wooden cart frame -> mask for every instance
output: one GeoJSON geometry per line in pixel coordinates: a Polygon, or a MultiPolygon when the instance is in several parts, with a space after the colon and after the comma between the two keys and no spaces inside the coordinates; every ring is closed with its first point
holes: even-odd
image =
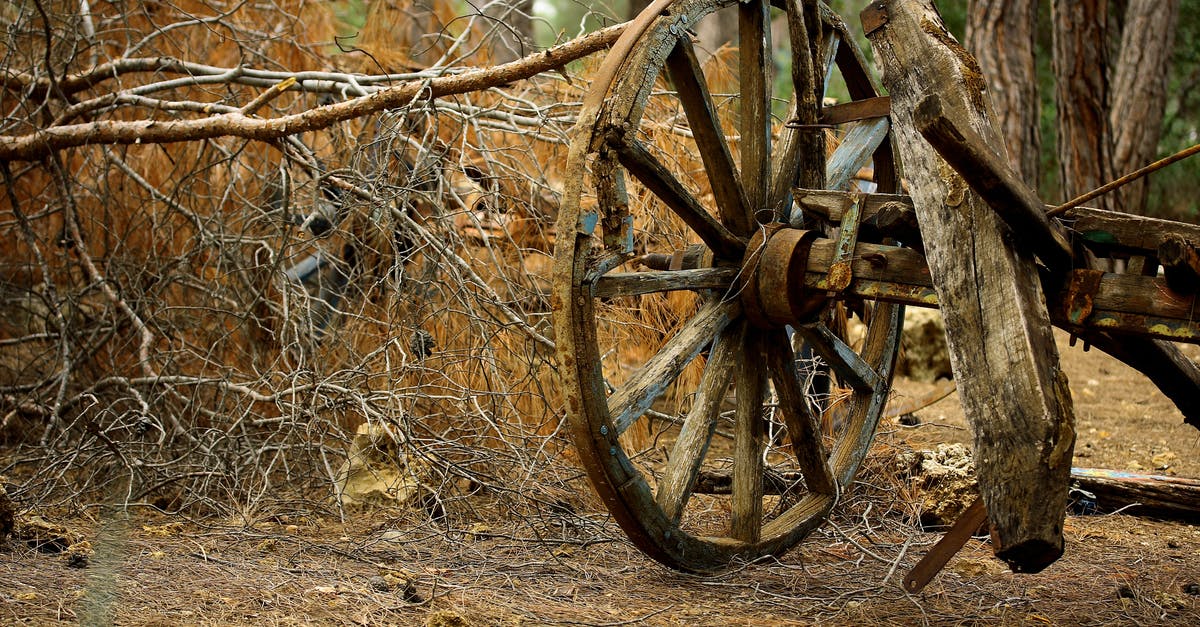
{"type": "Polygon", "coordinates": [[[973,430],[981,493],[997,554],[1016,571],[1038,571],[1062,555],[1062,528],[1074,440],[1072,405],[1050,329],[1055,324],[1147,374],[1180,408],[1189,423],[1200,426],[1200,371],[1168,341],[1198,342],[1196,226],[1080,208],[1054,218],[993,148],[1001,145],[976,63],[946,31],[930,0],[888,0],[873,3],[861,16],[890,96],[883,98],[845,21],[816,1],[657,0],[634,20],[606,58],[583,107],[570,152],[570,173],[557,232],[554,301],[558,354],[575,446],[593,484],[620,526],[643,552],[671,567],[702,573],[785,551],[822,523],[853,480],[866,455],[890,392],[904,305],[941,308],[956,379],[973,430]],[[616,303],[632,308],[645,295],[681,291],[696,293],[696,309],[655,354],[636,364],[613,363],[620,335],[607,313],[616,303]],[[701,20],[727,7],[740,23],[739,94],[713,94],[699,62],[690,31],[701,20]],[[666,460],[636,451],[622,435],[674,386],[690,385],[689,369],[702,369],[666,460]],[[658,250],[644,236],[653,218],[631,210],[631,193],[649,194],[690,230],[690,245],[658,250]],[[654,147],[653,132],[684,132],[691,137],[704,171],[703,194],[654,147]],[[773,116],[771,20],[785,14],[791,87],[786,117],[773,116]],[[642,120],[650,100],[671,97],[685,121],[663,131],[642,120]],[[844,389],[844,411],[832,429],[813,397],[830,389],[844,389]],[[729,496],[697,498],[697,488],[712,482],[714,456],[722,459],[729,496]],[[717,455],[710,445],[723,415],[731,413],[733,446],[717,455]],[[800,376],[796,361],[811,351],[825,364],[814,384],[800,376]],[[823,107],[824,92],[835,74],[845,83],[851,101],[823,107]],[[847,312],[864,322],[865,336],[852,343],[838,321],[847,312]],[[766,431],[771,414],[787,427],[783,457],[766,431]],[[873,165],[873,192],[848,191],[856,172],[873,165]],[[723,128],[721,110],[736,99],[737,130],[723,128]],[[1105,258],[1129,259],[1128,273],[1105,273],[1105,258]],[[826,159],[826,132],[835,127],[843,139],[826,159]]]}

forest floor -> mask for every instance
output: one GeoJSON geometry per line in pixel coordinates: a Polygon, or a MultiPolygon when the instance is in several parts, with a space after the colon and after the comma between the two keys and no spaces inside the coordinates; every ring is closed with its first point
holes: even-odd
{"type": "MultiPolygon", "coordinates": [[[[473,520],[437,521],[417,513],[374,512],[348,521],[298,514],[219,521],[145,515],[110,520],[105,526],[60,520],[89,541],[96,552],[86,559],[40,552],[14,541],[0,552],[0,624],[100,623],[110,616],[121,625],[559,625],[1050,624],[1200,624],[1200,527],[1121,514],[1067,517],[1065,557],[1038,575],[1014,575],[993,558],[986,540],[974,539],[921,594],[906,594],[899,585],[904,575],[940,536],[915,527],[894,501],[895,490],[879,489],[878,462],[824,526],[779,560],[740,565],[721,575],[704,577],[672,572],[641,555],[598,507],[522,517],[500,507],[473,520]]],[[[1143,377],[1098,352],[1071,348],[1059,336],[1064,366],[1071,380],[1079,426],[1076,465],[1200,477],[1200,433],[1183,425],[1181,415],[1143,377]]],[[[916,413],[920,425],[906,427],[893,420],[881,427],[881,449],[894,450],[970,439],[953,395],[916,413]]],[[[898,394],[917,398],[933,387],[901,380],[898,394]]],[[[490,511],[482,501],[471,511],[490,511]]]]}

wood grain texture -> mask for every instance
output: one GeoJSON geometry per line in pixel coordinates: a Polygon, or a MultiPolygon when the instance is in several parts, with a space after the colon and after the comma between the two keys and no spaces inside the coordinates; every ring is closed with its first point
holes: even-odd
{"type": "Polygon", "coordinates": [[[1065,374],[1058,368],[1058,356],[1033,257],[1020,253],[1004,235],[1006,229],[995,212],[956,175],[916,131],[912,113],[927,95],[938,93],[947,114],[979,134],[987,143],[1003,143],[994,119],[983,104],[983,80],[977,65],[947,31],[931,0],[883,0],[888,22],[868,35],[892,99],[894,134],[904,163],[945,322],[951,360],[967,417],[973,426],[980,486],[989,514],[997,554],[1016,571],[1037,572],[1057,559],[1063,551],[1062,524],[1074,438],[1074,415],[1065,374]]]}
{"type": "Polygon", "coordinates": [[[690,410],[671,450],[667,466],[659,480],[656,501],[668,519],[678,522],[688,499],[711,441],[725,396],[742,352],[744,333],[743,324],[728,325],[717,338],[698,387],[690,410]]]}
{"type": "Polygon", "coordinates": [[[666,66],[686,115],[716,201],[721,222],[734,233],[745,234],[750,231],[750,209],[739,179],[739,175],[698,60],[690,39],[683,37],[668,57],[666,66]]]}
{"type": "Polygon", "coordinates": [[[611,413],[611,421],[619,436],[654,403],[704,347],[708,346],[738,312],[737,304],[712,300],[706,304],[652,357],[611,396],[608,403],[611,413]]]}
{"type": "Polygon", "coordinates": [[[735,437],[731,486],[732,499],[731,510],[731,535],[735,538],[751,543],[760,541],[763,512],[764,477],[765,421],[763,405],[765,382],[765,370],[758,356],[762,354],[762,334],[747,325],[743,353],[740,360],[736,383],[735,437]]]}

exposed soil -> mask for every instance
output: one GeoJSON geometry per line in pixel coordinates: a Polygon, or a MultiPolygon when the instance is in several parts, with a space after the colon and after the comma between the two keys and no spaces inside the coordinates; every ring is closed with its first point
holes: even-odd
{"type": "MultiPolygon", "coordinates": [[[[455,515],[433,521],[424,513],[371,512],[346,523],[317,516],[295,515],[201,522],[136,514],[132,520],[108,519],[105,527],[77,521],[69,525],[90,542],[95,554],[41,553],[16,540],[0,553],[0,624],[97,623],[109,616],[124,625],[521,625],[768,625],[835,624],[1200,624],[1200,527],[1122,515],[1068,517],[1066,556],[1040,575],[1012,575],[993,558],[985,540],[973,540],[922,594],[908,595],[898,586],[902,576],[939,536],[916,528],[901,487],[886,478],[886,459],[905,444],[970,440],[954,396],[917,412],[920,426],[886,425],[865,480],[838,508],[832,521],[779,561],[746,565],[719,576],[699,577],[668,571],[638,553],[600,509],[549,509],[527,519],[487,505],[488,495],[474,496],[474,519],[455,515]]],[[[1067,348],[1064,335],[1061,347],[1074,392],[1079,423],[1078,466],[1123,468],[1200,478],[1200,436],[1144,378],[1098,352],[1067,348]]],[[[916,398],[933,386],[901,381],[901,393],[916,398]]]]}
{"type": "MultiPolygon", "coordinates": [[[[1186,424],[1176,407],[1141,374],[1097,349],[1085,350],[1081,342],[1072,348],[1066,333],[1055,330],[1062,366],[1069,379],[1075,407],[1077,439],[1074,466],[1116,469],[1200,479],[1200,431],[1186,424]]],[[[971,436],[955,391],[945,399],[914,413],[920,424],[913,427],[896,426],[904,431],[903,439],[918,447],[943,442],[971,442],[971,436]]],[[[900,379],[895,386],[901,398],[922,398],[936,389],[936,385],[900,379]]],[[[1180,345],[1185,354],[1194,360],[1200,360],[1200,346],[1180,345]]]]}

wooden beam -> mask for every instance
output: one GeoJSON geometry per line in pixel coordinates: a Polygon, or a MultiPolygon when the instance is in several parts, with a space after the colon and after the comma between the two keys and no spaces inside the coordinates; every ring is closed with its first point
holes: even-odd
{"type": "Polygon", "coordinates": [[[1096,504],[1104,513],[1121,509],[1132,515],[1164,517],[1192,522],[1200,522],[1200,480],[1102,469],[1073,468],[1072,478],[1082,490],[1092,493],[1096,498],[1096,504]]]}
{"type": "Polygon", "coordinates": [[[1155,254],[1164,234],[1174,233],[1193,242],[1200,241],[1200,225],[1191,224],[1080,206],[1069,211],[1062,218],[1073,234],[1100,254],[1106,251],[1131,254],[1155,254]]]}
{"type": "Polygon", "coordinates": [[[1014,241],[1020,246],[1027,246],[1053,269],[1064,270],[1070,268],[1073,257],[1069,242],[1056,225],[1052,225],[1044,211],[1044,203],[1019,179],[1008,163],[1007,159],[992,151],[982,136],[952,117],[945,109],[939,95],[932,94],[922,98],[913,114],[913,121],[917,129],[939,154],[1009,227],[1016,236],[1014,241]]]}
{"type": "Polygon", "coordinates": [[[844,103],[832,105],[821,109],[820,122],[824,124],[842,124],[855,121],[876,118],[887,117],[890,113],[891,99],[885,95],[861,100],[854,100],[844,103]]]}
{"type": "MultiPolygon", "coordinates": [[[[1016,572],[1037,572],[1056,560],[1063,552],[1062,530],[1074,439],[1074,414],[1066,378],[1062,372],[1033,256],[1017,248],[1007,226],[985,201],[938,156],[916,129],[913,118],[918,105],[930,94],[939,94],[943,112],[980,133],[987,145],[1003,146],[996,122],[985,104],[984,83],[976,62],[949,34],[931,0],[879,0],[863,12],[876,60],[882,65],[884,83],[892,98],[893,130],[920,223],[926,251],[946,326],[948,346],[966,415],[973,426],[979,479],[997,555],[1016,572]]],[[[1053,257],[1055,247],[1042,247],[1053,257]]]]}

